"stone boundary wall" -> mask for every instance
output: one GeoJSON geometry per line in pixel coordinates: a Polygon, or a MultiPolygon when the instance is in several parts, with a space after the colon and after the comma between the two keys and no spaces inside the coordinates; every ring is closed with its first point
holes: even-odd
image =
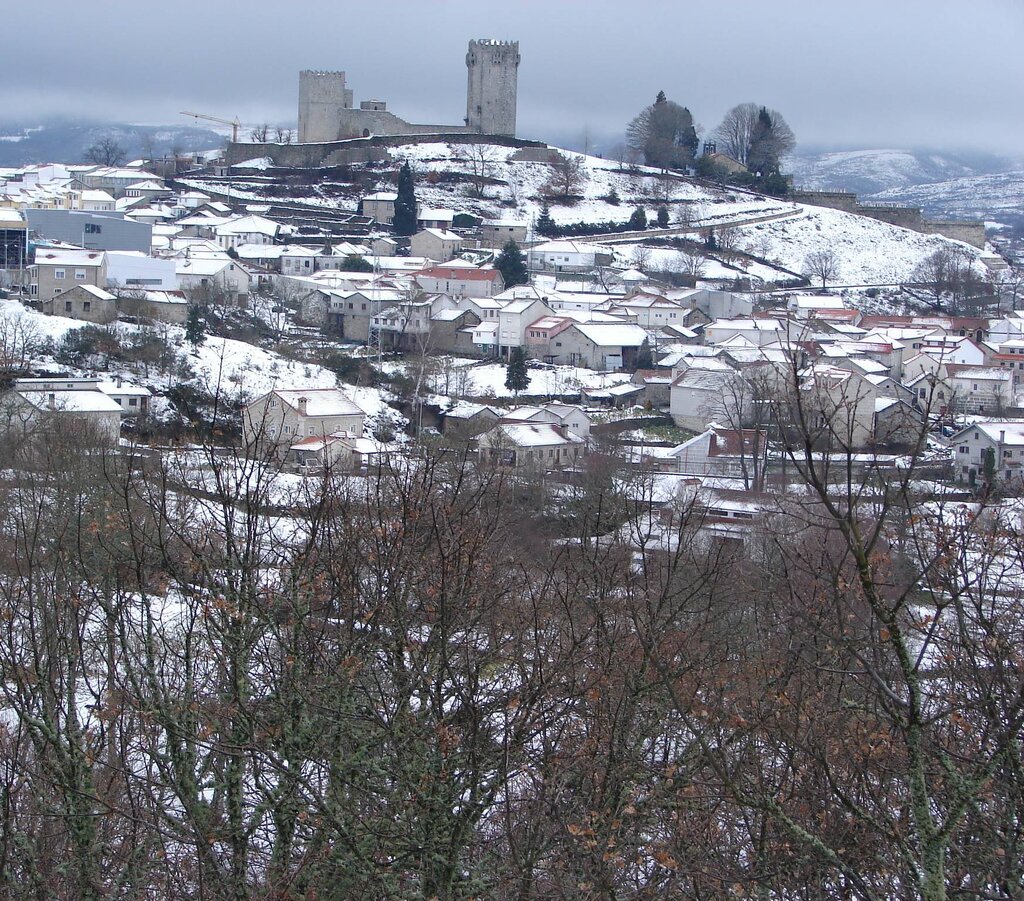
{"type": "Polygon", "coordinates": [[[229,166],[251,159],[265,157],[270,158],[276,166],[291,168],[318,168],[381,160],[387,148],[428,143],[488,144],[522,149],[535,148],[547,151],[547,145],[543,142],[498,135],[484,135],[462,132],[437,132],[411,135],[382,135],[331,142],[298,144],[255,143],[229,143],[224,158],[229,166]]]}
{"type": "Polygon", "coordinates": [[[840,191],[798,191],[791,193],[791,198],[794,202],[840,210],[868,217],[899,227],[907,228],[924,234],[935,234],[970,244],[979,249],[985,249],[984,223],[971,220],[925,220],[921,208],[909,206],[859,203],[855,193],[840,191]]]}

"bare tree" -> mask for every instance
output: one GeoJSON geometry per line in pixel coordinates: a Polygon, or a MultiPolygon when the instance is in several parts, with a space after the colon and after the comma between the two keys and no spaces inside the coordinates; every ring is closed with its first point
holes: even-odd
{"type": "Polygon", "coordinates": [[[250,131],[250,137],[254,143],[267,143],[270,130],[269,124],[264,123],[254,126],[250,131]]]}
{"type": "Polygon", "coordinates": [[[293,137],[292,129],[279,126],[275,130],[275,142],[281,144],[291,144],[293,137]]]}
{"type": "Polygon", "coordinates": [[[551,161],[551,173],[543,188],[543,193],[547,196],[565,199],[579,194],[585,187],[589,180],[589,176],[583,158],[577,155],[567,154],[553,151],[551,161]]]}
{"type": "Polygon", "coordinates": [[[108,135],[102,138],[86,149],[85,158],[88,162],[104,166],[120,166],[127,160],[127,152],[123,145],[118,142],[116,138],[108,135]]]}
{"type": "Polygon", "coordinates": [[[804,259],[803,272],[808,278],[820,279],[822,289],[826,288],[826,283],[838,277],[839,273],[839,260],[835,252],[829,248],[824,248],[811,253],[804,259]]]}
{"type": "Polygon", "coordinates": [[[679,272],[693,279],[698,279],[704,275],[706,268],[706,261],[704,257],[696,251],[680,250],[676,257],[676,266],[679,272]]]}
{"type": "Polygon", "coordinates": [[[759,119],[764,109],[772,123],[771,145],[770,149],[777,160],[793,150],[796,142],[791,130],[780,113],[751,102],[736,105],[728,111],[713,134],[720,146],[721,151],[744,165],[749,164],[751,151],[755,146],[759,137],[759,119]]]}
{"type": "Polygon", "coordinates": [[[494,149],[489,145],[482,144],[462,145],[450,145],[449,149],[458,160],[468,167],[470,176],[470,195],[477,198],[481,198],[485,196],[487,186],[491,183],[497,160],[494,149]]]}

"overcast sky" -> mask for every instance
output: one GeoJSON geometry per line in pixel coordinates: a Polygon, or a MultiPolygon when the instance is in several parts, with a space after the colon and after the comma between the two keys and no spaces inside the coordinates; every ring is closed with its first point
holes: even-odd
{"type": "Polygon", "coordinates": [[[519,136],[582,141],[585,132],[605,143],[660,90],[692,111],[696,121],[711,131],[731,105],[750,100],[779,109],[804,145],[988,150],[1017,157],[1024,155],[1024,0],[626,0],[360,0],[255,0],[168,4],[134,0],[52,0],[44,5],[3,2],[5,42],[0,118],[31,120],[57,115],[152,123],[187,122],[178,112],[188,109],[251,122],[295,122],[299,69],[344,69],[358,100],[382,97],[394,112],[411,121],[459,123],[465,114],[465,49],[470,37],[519,39],[522,59],[519,77],[519,136]]]}

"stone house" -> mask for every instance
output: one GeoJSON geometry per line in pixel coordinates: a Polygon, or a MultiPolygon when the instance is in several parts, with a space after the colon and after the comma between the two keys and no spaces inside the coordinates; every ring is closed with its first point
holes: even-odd
{"type": "Polygon", "coordinates": [[[412,236],[410,240],[410,252],[412,256],[424,257],[442,263],[447,262],[457,255],[462,246],[462,238],[454,232],[431,228],[426,228],[412,236]]]}
{"type": "Polygon", "coordinates": [[[468,354],[473,353],[472,329],[481,323],[480,317],[470,308],[462,309],[455,308],[440,310],[430,316],[430,334],[429,345],[434,352],[468,354]]]}
{"type": "Polygon", "coordinates": [[[510,240],[521,245],[526,239],[528,231],[528,225],[526,221],[506,219],[497,219],[495,220],[484,220],[479,227],[481,246],[492,249],[501,249],[510,240]]]}
{"type": "Polygon", "coordinates": [[[610,371],[635,368],[637,356],[640,348],[648,337],[645,330],[632,323],[592,322],[580,323],[576,321],[550,341],[546,358],[555,364],[579,366],[600,371],[610,371]]]}
{"type": "Polygon", "coordinates": [[[544,422],[503,422],[476,438],[481,464],[503,466],[519,469],[558,469],[574,465],[582,455],[584,439],[568,431],[566,427],[544,422]]]}
{"type": "Polygon", "coordinates": [[[97,324],[106,324],[117,320],[117,298],[112,294],[100,288],[89,285],[76,285],[48,299],[44,299],[41,304],[42,312],[49,315],[55,315],[78,319],[97,324]]]}
{"type": "Polygon", "coordinates": [[[316,437],[322,438],[340,432],[348,432],[357,436],[362,435],[365,418],[365,412],[341,391],[335,388],[310,389],[275,389],[250,402],[243,410],[243,437],[247,446],[259,450],[273,448],[277,454],[283,454],[297,441],[303,438],[316,437]]]}

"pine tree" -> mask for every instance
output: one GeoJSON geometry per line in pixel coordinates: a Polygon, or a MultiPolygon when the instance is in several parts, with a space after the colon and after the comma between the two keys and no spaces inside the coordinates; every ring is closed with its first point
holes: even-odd
{"type": "Polygon", "coordinates": [[[608,203],[612,205],[619,205],[620,201],[620,197],[616,189],[613,187],[609,192],[605,198],[608,203]]]}
{"type": "Polygon", "coordinates": [[[506,288],[529,283],[529,275],[524,257],[515,241],[509,240],[504,246],[495,263],[495,267],[501,272],[506,288]]]}
{"type": "Polygon", "coordinates": [[[407,160],[400,170],[397,185],[397,195],[393,220],[393,225],[396,235],[409,236],[415,233],[417,228],[417,205],[416,201],[413,174],[407,160]]]}
{"type": "Polygon", "coordinates": [[[505,387],[518,397],[519,393],[529,387],[530,381],[529,374],[526,364],[526,358],[522,348],[516,346],[513,350],[506,369],[505,387]]]}
{"type": "Polygon", "coordinates": [[[633,212],[629,220],[628,225],[631,230],[642,230],[647,228],[648,224],[646,210],[642,207],[638,206],[633,212]]]}
{"type": "Polygon", "coordinates": [[[206,326],[205,321],[199,306],[192,303],[189,307],[185,327],[185,338],[188,343],[191,344],[194,352],[202,344],[205,339],[205,330],[206,326]]]}
{"type": "Polygon", "coordinates": [[[669,225],[669,212],[666,205],[662,205],[658,207],[657,216],[657,223],[659,228],[667,228],[669,225]]]}
{"type": "Polygon", "coordinates": [[[536,222],[536,230],[538,234],[547,237],[553,237],[557,232],[557,227],[550,214],[549,206],[546,201],[542,206],[541,212],[536,222]]]}
{"type": "Polygon", "coordinates": [[[642,343],[638,351],[635,361],[635,370],[646,370],[653,369],[654,365],[653,356],[649,341],[646,337],[642,343]]]}

